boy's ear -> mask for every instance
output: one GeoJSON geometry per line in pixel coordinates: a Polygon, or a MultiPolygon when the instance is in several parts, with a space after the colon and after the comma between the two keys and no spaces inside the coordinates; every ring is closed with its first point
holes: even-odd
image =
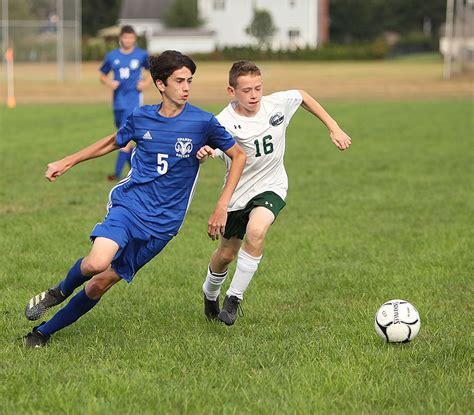
{"type": "Polygon", "coordinates": [[[158,79],[155,82],[155,86],[157,87],[160,92],[164,92],[165,88],[165,85],[162,80],[158,79]]]}
{"type": "Polygon", "coordinates": [[[228,94],[233,97],[235,96],[235,90],[232,86],[228,86],[227,89],[228,94]]]}

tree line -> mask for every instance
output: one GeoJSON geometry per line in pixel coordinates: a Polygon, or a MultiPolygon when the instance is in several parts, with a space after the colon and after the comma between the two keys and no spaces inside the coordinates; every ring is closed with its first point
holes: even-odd
{"type": "MultiPolygon", "coordinates": [[[[440,25],[445,21],[446,5],[446,0],[330,0],[330,41],[336,43],[350,43],[362,41],[369,41],[380,37],[384,32],[393,31],[402,35],[412,32],[424,32],[435,37],[439,34],[440,25]]],[[[82,30],[84,35],[95,36],[99,29],[116,24],[119,17],[120,9],[123,0],[82,0],[82,30]]],[[[203,23],[198,13],[197,0],[174,0],[164,15],[165,24],[169,27],[197,27],[203,23]]],[[[13,1],[9,0],[9,11],[10,19],[32,19],[45,18],[50,12],[55,10],[56,0],[13,1]]]]}

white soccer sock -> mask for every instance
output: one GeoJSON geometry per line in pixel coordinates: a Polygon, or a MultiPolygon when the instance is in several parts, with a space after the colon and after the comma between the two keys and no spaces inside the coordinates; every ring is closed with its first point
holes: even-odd
{"type": "Polygon", "coordinates": [[[218,273],[212,272],[208,265],[208,270],[206,278],[202,286],[203,291],[205,295],[208,300],[215,301],[219,295],[221,287],[225,280],[228,273],[227,269],[224,273],[218,273]]]}
{"type": "Polygon", "coordinates": [[[238,255],[237,263],[235,273],[232,280],[231,284],[226,294],[228,296],[235,296],[241,300],[243,299],[243,295],[249,284],[253,276],[257,270],[262,256],[256,257],[252,256],[241,249],[240,248],[238,255]]]}

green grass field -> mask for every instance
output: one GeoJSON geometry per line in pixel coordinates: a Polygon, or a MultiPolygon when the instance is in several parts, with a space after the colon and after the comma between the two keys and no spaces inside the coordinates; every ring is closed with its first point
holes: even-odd
{"type": "Polygon", "coordinates": [[[116,155],[83,163],[52,184],[42,178],[47,164],[111,132],[112,118],[109,106],[21,106],[14,110],[0,109],[3,183],[0,189],[0,289],[1,295],[0,412],[6,414],[39,413],[86,413],[267,414],[274,413],[465,414],[474,412],[471,377],[474,176],[472,155],[473,101],[456,100],[433,102],[328,103],[327,107],[353,139],[351,150],[341,153],[332,145],[322,124],[300,109],[288,131],[286,164],[290,182],[287,205],[268,235],[264,259],[242,303],[246,314],[231,328],[205,321],[202,313],[201,286],[209,256],[217,244],[206,237],[207,221],[222,184],[223,166],[217,161],[204,164],[197,192],[181,233],[162,253],[139,273],[131,285],[120,283],[108,293],[91,313],[54,336],[49,348],[25,351],[17,338],[32,329],[22,312],[29,297],[59,281],[78,257],[88,254],[88,233],[103,217],[110,187],[104,176],[111,171],[116,155]],[[386,300],[403,297],[419,309],[423,327],[414,342],[403,346],[387,345],[377,337],[373,328],[374,311],[386,300]]]}

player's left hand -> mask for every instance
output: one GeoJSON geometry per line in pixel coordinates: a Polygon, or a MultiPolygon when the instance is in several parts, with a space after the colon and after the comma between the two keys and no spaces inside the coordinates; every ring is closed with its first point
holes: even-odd
{"type": "Polygon", "coordinates": [[[341,129],[336,129],[338,130],[330,131],[330,136],[333,143],[342,151],[350,147],[351,143],[351,138],[341,129]]]}
{"type": "Polygon", "coordinates": [[[196,154],[196,158],[201,162],[203,162],[209,157],[213,158],[214,160],[216,156],[216,152],[214,149],[207,145],[205,145],[198,150],[196,154]]]}
{"type": "Polygon", "coordinates": [[[147,84],[143,81],[141,80],[140,79],[137,83],[136,87],[138,91],[143,92],[146,87],[147,84]]]}
{"type": "Polygon", "coordinates": [[[225,227],[227,219],[227,209],[217,206],[215,210],[209,219],[208,224],[208,236],[213,240],[219,240],[219,235],[223,235],[225,231],[225,227]]]}

